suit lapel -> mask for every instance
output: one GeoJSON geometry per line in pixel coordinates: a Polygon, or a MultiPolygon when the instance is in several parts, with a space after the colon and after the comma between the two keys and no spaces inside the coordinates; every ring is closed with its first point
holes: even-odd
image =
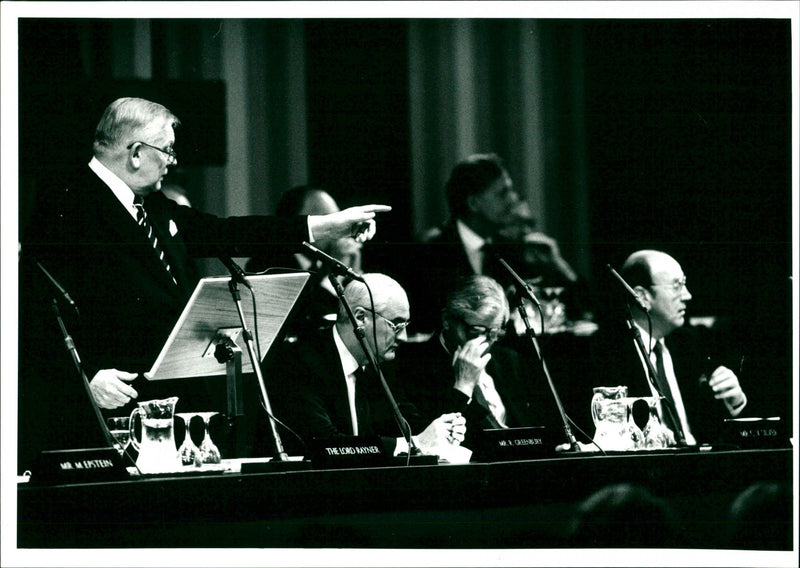
{"type": "MultiPolygon", "coordinates": [[[[322,340],[310,342],[310,347],[323,349],[322,357],[311,356],[307,359],[315,366],[314,374],[323,378],[327,386],[326,390],[330,393],[331,402],[336,414],[340,429],[352,433],[348,392],[342,363],[333,338],[332,331],[318,336],[322,340]]],[[[356,391],[356,402],[358,407],[359,395],[363,396],[357,384],[356,391]]],[[[360,415],[358,424],[362,424],[360,415]]]]}
{"type": "MultiPolygon", "coordinates": [[[[130,213],[129,214],[113,193],[93,172],[88,171],[86,186],[75,189],[80,196],[80,207],[93,213],[82,216],[92,224],[82,227],[87,238],[90,234],[93,238],[107,238],[109,242],[116,242],[123,246],[129,247],[133,257],[137,258],[141,264],[142,271],[158,281],[159,288],[179,293],[170,276],[164,267],[143,230],[130,213]]],[[[160,243],[162,238],[161,231],[153,224],[160,243]]],[[[150,219],[150,210],[147,215],[150,219]]]]}

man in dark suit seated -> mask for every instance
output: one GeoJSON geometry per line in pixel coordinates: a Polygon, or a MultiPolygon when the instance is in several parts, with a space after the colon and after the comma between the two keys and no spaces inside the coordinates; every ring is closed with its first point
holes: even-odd
{"type": "Polygon", "coordinates": [[[424,418],[457,411],[466,417],[467,431],[464,446],[470,449],[479,448],[482,442],[481,431],[491,429],[542,425],[557,431],[559,427],[558,418],[552,397],[546,391],[546,381],[540,367],[529,365],[514,351],[495,344],[503,335],[509,315],[509,307],[504,291],[497,282],[486,276],[475,275],[461,278],[448,296],[441,314],[441,330],[423,343],[410,343],[399,348],[398,372],[410,396],[424,418]]]}
{"type": "MultiPolygon", "coordinates": [[[[341,306],[333,329],[318,332],[284,344],[265,366],[265,377],[269,383],[268,388],[275,393],[273,409],[277,418],[294,430],[306,444],[314,438],[327,439],[344,436],[381,436],[388,455],[403,453],[408,450],[407,443],[386,406],[378,377],[358,339],[347,311],[341,306]]],[[[344,294],[368,347],[378,364],[394,360],[399,342],[405,338],[410,315],[409,305],[405,291],[396,281],[382,274],[363,274],[364,282],[352,281],[344,288],[344,294]]],[[[424,452],[436,454],[439,446],[458,445],[464,438],[465,419],[454,412],[434,418],[413,441],[424,452]]],[[[421,428],[415,409],[397,397],[401,411],[415,432],[421,428]]],[[[282,436],[290,446],[291,438],[282,436]]]]}
{"type": "MultiPolygon", "coordinates": [[[[733,360],[725,346],[719,346],[708,328],[685,326],[687,303],[692,299],[683,270],[678,262],[668,254],[653,250],[641,250],[629,255],[619,273],[634,291],[639,302],[629,299],[630,313],[657,376],[649,379],[650,371],[623,319],[618,322],[618,329],[604,329],[599,336],[595,357],[598,369],[597,386],[627,385],[630,397],[663,396],[660,411],[662,422],[674,432],[677,441],[682,437],[688,445],[716,442],[724,419],[744,416],[751,406],[736,374],[731,368],[737,365],[733,362],[726,362],[726,356],[733,360]]],[[[591,388],[586,388],[585,410],[590,408],[591,388]]]]}
{"type": "MultiPolygon", "coordinates": [[[[361,239],[374,235],[374,212],[390,210],[385,206],[358,206],[331,215],[282,218],[262,216],[221,218],[175,203],[159,191],[169,168],[178,164],[174,146],[179,118],[161,104],[137,98],[121,98],[109,104],[96,127],[91,161],[67,178],[58,180],[42,191],[22,243],[21,282],[20,397],[22,406],[37,413],[27,423],[38,424],[47,416],[59,416],[60,408],[47,409],[52,382],[67,382],[76,369],[52,366],[53,357],[41,354],[64,349],[62,344],[43,345],[40,331],[57,329],[50,301],[54,292],[34,260],[44,267],[71,297],[80,314],[78,320],[65,316],[98,407],[128,412],[140,394],[151,399],[156,386],[140,378],[150,369],[199,279],[190,261],[192,257],[234,257],[255,255],[276,243],[314,241],[349,236],[369,222],[361,239]]],[[[67,424],[53,428],[62,431],[85,426],[67,424]]],[[[26,427],[24,432],[49,429],[43,423],[40,429],[26,427]]]]}
{"type": "Polygon", "coordinates": [[[543,285],[567,287],[565,297],[572,295],[572,286],[579,281],[578,276],[564,259],[555,240],[533,228],[535,221],[522,200],[520,190],[515,187],[502,159],[494,153],[472,155],[458,163],[452,170],[444,188],[451,217],[442,225],[428,230],[421,238],[422,244],[412,248],[414,273],[406,279],[415,286],[410,289],[412,303],[420,317],[415,317],[415,331],[430,332],[438,325],[438,311],[443,304],[447,291],[452,289],[457,278],[475,274],[491,276],[505,287],[511,283],[507,273],[495,259],[498,254],[519,271],[523,278],[537,278],[543,285]]]}

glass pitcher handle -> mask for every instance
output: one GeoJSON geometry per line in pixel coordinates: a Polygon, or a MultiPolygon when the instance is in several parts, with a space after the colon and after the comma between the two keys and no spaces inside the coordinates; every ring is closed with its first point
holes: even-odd
{"type": "Polygon", "coordinates": [[[602,394],[598,392],[593,395],[590,405],[591,415],[594,425],[597,426],[600,418],[598,415],[598,405],[599,407],[598,400],[606,398],[602,394]]]}
{"type": "Polygon", "coordinates": [[[139,441],[137,441],[134,428],[135,422],[135,417],[137,414],[141,414],[141,408],[136,407],[132,410],[129,421],[129,426],[130,442],[138,452],[140,449],[140,445],[139,441]]]}

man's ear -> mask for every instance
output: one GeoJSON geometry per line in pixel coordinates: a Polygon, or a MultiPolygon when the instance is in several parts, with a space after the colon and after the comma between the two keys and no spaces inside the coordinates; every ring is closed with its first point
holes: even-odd
{"type": "Polygon", "coordinates": [[[353,314],[355,318],[359,325],[363,325],[366,319],[367,314],[367,310],[360,306],[356,306],[353,310],[353,314]]]}
{"type": "Polygon", "coordinates": [[[640,285],[638,285],[633,288],[634,292],[639,299],[642,304],[649,310],[651,306],[651,296],[647,289],[640,285]]]}
{"type": "Polygon", "coordinates": [[[128,157],[133,167],[138,168],[140,165],[140,161],[141,151],[142,145],[135,142],[129,151],[128,157]]]}

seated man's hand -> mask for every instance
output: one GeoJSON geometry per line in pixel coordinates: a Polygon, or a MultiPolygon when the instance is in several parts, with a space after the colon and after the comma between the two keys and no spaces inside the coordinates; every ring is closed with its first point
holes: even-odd
{"type": "Polygon", "coordinates": [[[322,241],[335,240],[342,237],[351,237],[361,243],[372,238],[377,230],[374,219],[376,213],[391,211],[391,207],[384,205],[367,205],[348,208],[342,211],[322,216],[316,215],[309,216],[309,225],[313,239],[322,241]]]}
{"type": "Polygon", "coordinates": [[[105,369],[98,371],[90,382],[90,388],[93,396],[99,407],[106,409],[113,409],[123,406],[133,399],[138,397],[137,391],[127,383],[134,380],[138,375],[135,373],[130,373],[113,369],[105,369]]]}
{"type": "Polygon", "coordinates": [[[453,356],[452,363],[455,379],[453,387],[471,398],[475,387],[478,383],[481,374],[491,359],[489,351],[490,346],[485,336],[480,336],[466,342],[455,350],[453,356]]]}
{"type": "Polygon", "coordinates": [[[459,413],[452,413],[450,414],[444,414],[432,422],[422,433],[415,437],[416,442],[420,449],[427,452],[434,450],[437,447],[448,444],[452,444],[459,445],[463,442],[466,431],[466,419],[459,413]]]}
{"type": "Polygon", "coordinates": [[[739,383],[738,377],[731,370],[726,367],[721,366],[716,368],[709,379],[708,384],[714,394],[714,399],[723,400],[732,414],[737,413],[744,407],[746,401],[746,397],[739,383]]]}

